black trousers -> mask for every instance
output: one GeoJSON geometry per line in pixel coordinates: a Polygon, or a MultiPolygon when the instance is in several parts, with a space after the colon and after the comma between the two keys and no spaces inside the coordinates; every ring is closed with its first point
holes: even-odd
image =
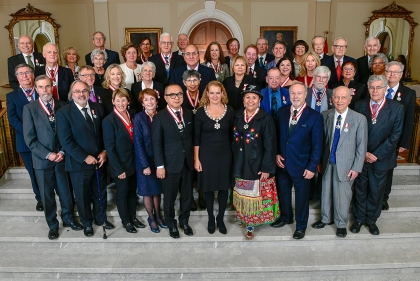
{"type": "Polygon", "coordinates": [[[120,179],[117,177],[114,178],[115,183],[117,192],[116,197],[117,208],[121,219],[123,224],[130,222],[136,218],[136,214],[137,192],[136,194],[137,186],[137,182],[136,173],[132,174],[134,175],[129,176],[124,179],[120,179]]]}
{"type": "Polygon", "coordinates": [[[99,201],[99,197],[101,195],[104,219],[107,220],[106,213],[107,207],[106,168],[104,164],[98,171],[100,184],[100,194],[98,194],[98,188],[95,169],[80,171],[71,171],[70,175],[74,190],[74,194],[76,199],[76,204],[81,222],[84,227],[91,227],[92,225],[93,217],[97,222],[102,223],[102,214],[99,201]],[[91,198],[93,202],[93,215],[92,217],[91,202],[91,198]]]}
{"type": "Polygon", "coordinates": [[[165,177],[162,181],[162,185],[164,197],[164,214],[165,220],[169,228],[174,228],[177,224],[175,217],[175,211],[174,207],[175,201],[177,197],[178,191],[180,194],[180,208],[179,223],[182,225],[188,224],[190,213],[191,208],[192,192],[192,172],[184,161],[184,165],[182,171],[178,173],[166,173],[165,177]]]}
{"type": "Polygon", "coordinates": [[[34,195],[35,193],[35,199],[38,201],[42,201],[39,188],[37,182],[33,166],[32,157],[32,153],[30,152],[19,152],[21,158],[24,163],[24,165],[28,172],[30,177],[31,183],[33,189],[34,195]]]}
{"type": "Polygon", "coordinates": [[[393,176],[393,173],[394,169],[389,169],[387,173],[387,178],[385,188],[383,199],[383,202],[387,202],[389,198],[389,196],[391,192],[393,176]]]}

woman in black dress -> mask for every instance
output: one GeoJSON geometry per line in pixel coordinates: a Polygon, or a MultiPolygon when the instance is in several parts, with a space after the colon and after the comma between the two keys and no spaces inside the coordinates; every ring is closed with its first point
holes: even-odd
{"type": "Polygon", "coordinates": [[[219,212],[216,218],[218,228],[220,233],[226,234],[227,230],[223,220],[228,198],[228,190],[233,184],[231,173],[232,157],[230,142],[234,113],[233,109],[227,105],[228,100],[226,92],[222,84],[217,81],[211,81],[206,87],[205,93],[200,102],[200,108],[198,109],[194,119],[194,166],[198,173],[198,188],[203,191],[208,214],[209,218],[208,223],[208,233],[213,234],[216,228],[213,210],[214,200],[214,192],[218,191],[219,212]]]}

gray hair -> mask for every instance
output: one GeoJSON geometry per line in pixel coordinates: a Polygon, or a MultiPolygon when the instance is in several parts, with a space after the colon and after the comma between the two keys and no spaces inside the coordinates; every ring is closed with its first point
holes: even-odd
{"type": "Polygon", "coordinates": [[[388,63],[388,59],[385,54],[381,53],[378,53],[373,56],[372,57],[369,62],[369,68],[372,68],[372,64],[375,59],[377,58],[381,58],[384,62],[386,64],[388,63]]]}
{"type": "Polygon", "coordinates": [[[256,41],[255,45],[257,45],[258,40],[262,39],[262,41],[263,39],[266,43],[268,47],[268,40],[267,39],[263,37],[259,37],[256,41]]]}
{"type": "Polygon", "coordinates": [[[71,101],[72,99],[72,94],[73,88],[76,83],[82,83],[87,87],[85,88],[89,90],[90,87],[89,86],[86,82],[79,80],[75,80],[75,82],[74,80],[70,86],[70,90],[68,94],[68,101],[71,101]]]}
{"type": "Polygon", "coordinates": [[[31,41],[33,45],[34,41],[32,37],[28,35],[21,35],[18,39],[18,43],[22,37],[28,37],[31,41]]]}
{"type": "Polygon", "coordinates": [[[183,81],[186,81],[188,78],[193,77],[197,78],[200,82],[200,73],[197,71],[193,69],[188,70],[184,71],[184,72],[182,76],[183,81]]]}
{"type": "Polygon", "coordinates": [[[381,46],[380,41],[377,37],[372,36],[368,37],[365,41],[365,46],[367,46],[368,42],[373,40],[377,40],[378,47],[379,46],[381,46]]]}
{"type": "Polygon", "coordinates": [[[142,72],[144,67],[144,66],[148,66],[151,67],[154,74],[156,73],[156,67],[154,63],[150,61],[148,61],[144,62],[141,66],[140,64],[140,72],[142,72]]]}
{"type": "Polygon", "coordinates": [[[55,47],[57,51],[58,54],[58,49],[57,45],[51,42],[46,43],[43,47],[43,52],[44,52],[47,46],[55,46],[55,47]]]}
{"type": "Polygon", "coordinates": [[[183,35],[187,37],[188,42],[189,42],[189,38],[188,34],[184,33],[180,33],[179,35],[178,33],[178,39],[179,37],[179,36],[183,35]]]}
{"type": "Polygon", "coordinates": [[[338,87],[337,87],[333,89],[333,96],[335,96],[337,89],[341,88],[345,88],[347,93],[348,93],[349,98],[351,96],[351,92],[350,88],[349,88],[345,86],[340,86],[338,87]]]}
{"type": "Polygon", "coordinates": [[[344,40],[345,42],[346,47],[348,43],[347,44],[347,40],[343,37],[339,37],[335,38],[335,39],[333,43],[333,45],[336,45],[336,41],[340,39],[344,40]]]}
{"type": "Polygon", "coordinates": [[[290,90],[290,89],[292,86],[299,85],[303,86],[305,90],[305,94],[306,93],[308,88],[307,87],[305,83],[301,82],[296,80],[289,88],[289,92],[290,90]]]}
{"type": "Polygon", "coordinates": [[[105,50],[95,49],[91,52],[91,55],[90,56],[92,61],[93,61],[94,57],[98,55],[103,55],[105,60],[104,63],[105,63],[108,57],[107,58],[107,54],[105,50]]]}
{"type": "Polygon", "coordinates": [[[370,84],[375,82],[378,81],[382,81],[382,84],[384,87],[387,86],[387,82],[388,84],[386,77],[382,75],[371,75],[368,80],[367,83],[368,86],[370,86],[370,84]]]}
{"type": "Polygon", "coordinates": [[[34,71],[28,64],[24,63],[20,63],[22,64],[18,64],[15,68],[15,76],[17,76],[18,70],[20,68],[25,67],[29,68],[31,73],[34,74],[34,71]]]}
{"type": "Polygon", "coordinates": [[[92,39],[93,41],[96,34],[101,34],[104,40],[105,41],[106,41],[106,37],[103,32],[99,31],[98,31],[94,32],[94,33],[92,37],[92,39]]]}
{"type": "Polygon", "coordinates": [[[163,37],[168,37],[166,36],[170,37],[170,41],[173,42],[173,40],[172,36],[168,33],[165,32],[161,34],[159,40],[160,41],[162,41],[163,37]]]}
{"type": "Polygon", "coordinates": [[[313,76],[318,76],[320,74],[326,74],[328,75],[328,79],[330,79],[331,75],[331,73],[330,69],[326,66],[320,66],[316,67],[314,71],[313,76]]]}
{"type": "Polygon", "coordinates": [[[324,37],[320,35],[317,35],[313,37],[311,41],[312,47],[314,44],[314,39],[319,38],[323,39],[324,44],[325,42],[325,38],[324,37]]]}
{"type": "Polygon", "coordinates": [[[404,71],[404,66],[401,62],[397,61],[392,61],[388,63],[387,63],[385,67],[385,68],[387,71],[389,67],[396,65],[400,67],[401,71],[404,71]]]}

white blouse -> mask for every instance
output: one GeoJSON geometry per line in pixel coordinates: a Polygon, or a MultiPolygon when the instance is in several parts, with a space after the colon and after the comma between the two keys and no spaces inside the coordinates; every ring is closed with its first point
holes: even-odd
{"type": "Polygon", "coordinates": [[[136,69],[133,70],[128,67],[127,67],[126,63],[122,63],[124,64],[120,64],[121,69],[122,69],[125,74],[126,78],[125,80],[126,86],[124,87],[130,90],[131,90],[131,87],[134,82],[136,82],[141,81],[141,77],[140,64],[137,64],[137,65],[136,69]],[[135,80],[134,78],[135,75],[135,80]]]}

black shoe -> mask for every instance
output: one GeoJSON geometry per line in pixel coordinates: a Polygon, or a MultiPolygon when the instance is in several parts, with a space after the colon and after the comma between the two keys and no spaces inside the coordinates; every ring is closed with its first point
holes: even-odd
{"type": "Polygon", "coordinates": [[[211,234],[213,234],[215,231],[216,228],[215,219],[213,215],[211,218],[209,216],[208,225],[208,232],[211,234]]]}
{"type": "Polygon", "coordinates": [[[368,224],[369,232],[373,235],[379,235],[379,230],[376,224],[374,223],[372,224],[368,224]]]}
{"type": "Polygon", "coordinates": [[[312,224],[312,227],[316,229],[321,229],[325,227],[327,225],[331,225],[335,223],[333,222],[327,223],[323,223],[322,220],[320,220],[312,224]]]}
{"type": "Polygon", "coordinates": [[[199,197],[199,201],[197,202],[199,202],[199,206],[201,210],[205,210],[206,209],[206,205],[203,197],[201,197],[203,196],[199,197]]]}
{"type": "Polygon", "coordinates": [[[389,210],[389,206],[388,202],[384,201],[383,203],[382,201],[382,210],[389,210]]]}
{"type": "Polygon", "coordinates": [[[58,239],[59,235],[58,228],[53,228],[55,229],[50,229],[48,234],[48,238],[51,240],[53,240],[58,239]]]}
{"type": "Polygon", "coordinates": [[[301,230],[296,230],[293,235],[293,238],[296,239],[300,239],[304,238],[305,234],[306,229],[305,231],[305,229],[301,230]]]}
{"type": "Polygon", "coordinates": [[[292,220],[288,222],[284,222],[280,220],[282,219],[278,218],[277,220],[270,224],[271,227],[278,228],[285,226],[287,224],[292,224],[293,222],[293,220],[292,220]]]}
{"type": "Polygon", "coordinates": [[[132,221],[133,225],[137,228],[145,228],[146,226],[136,218],[133,220],[132,221]]]}
{"type": "Polygon", "coordinates": [[[155,221],[156,225],[156,226],[154,229],[151,224],[152,224],[152,221],[149,216],[147,220],[149,225],[149,226],[152,232],[157,233],[161,232],[160,231],[159,227],[157,225],[158,225],[155,221]]]}
{"type": "Polygon", "coordinates": [[[194,199],[193,198],[191,205],[191,211],[197,211],[197,207],[194,199]]]}
{"type": "Polygon", "coordinates": [[[92,237],[94,234],[93,228],[91,227],[85,227],[84,230],[84,235],[88,237],[92,237]]]}
{"type": "Polygon", "coordinates": [[[169,232],[170,236],[171,237],[176,239],[180,237],[179,235],[179,231],[178,231],[177,227],[173,227],[175,228],[169,228],[169,232]]]}
{"type": "Polygon", "coordinates": [[[360,229],[363,223],[361,222],[359,222],[355,221],[350,228],[350,231],[353,233],[359,233],[360,231],[360,229]]]}
{"type": "Polygon", "coordinates": [[[164,229],[168,228],[168,226],[165,221],[161,220],[156,220],[157,225],[161,228],[166,228],[164,229]]]}
{"type": "Polygon", "coordinates": [[[223,218],[218,215],[216,218],[217,223],[217,227],[218,227],[220,233],[225,234],[227,234],[227,229],[224,223],[223,218]]]}
{"type": "Polygon", "coordinates": [[[36,206],[36,210],[39,211],[44,211],[44,207],[43,206],[42,201],[38,201],[36,206]]]}
{"type": "Polygon", "coordinates": [[[189,236],[193,235],[193,231],[191,227],[187,224],[183,225],[180,225],[180,227],[183,231],[184,229],[184,234],[188,236],[189,236]]]}
{"type": "Polygon", "coordinates": [[[336,235],[336,236],[344,238],[345,236],[346,238],[347,232],[346,228],[337,228],[336,235]]]}
{"type": "Polygon", "coordinates": [[[125,228],[128,233],[137,233],[137,231],[133,225],[134,224],[128,223],[124,224],[123,222],[123,227],[125,228]]]}
{"type": "MultiPolygon", "coordinates": [[[[105,229],[114,229],[115,227],[114,225],[107,220],[106,222],[105,220],[105,229]]],[[[100,223],[95,220],[94,219],[93,223],[98,226],[102,226],[102,223],[100,223]]]]}
{"type": "Polygon", "coordinates": [[[83,230],[83,226],[80,223],[76,222],[72,222],[70,223],[63,223],[63,226],[66,227],[71,227],[72,230],[77,231],[83,230]]]}

